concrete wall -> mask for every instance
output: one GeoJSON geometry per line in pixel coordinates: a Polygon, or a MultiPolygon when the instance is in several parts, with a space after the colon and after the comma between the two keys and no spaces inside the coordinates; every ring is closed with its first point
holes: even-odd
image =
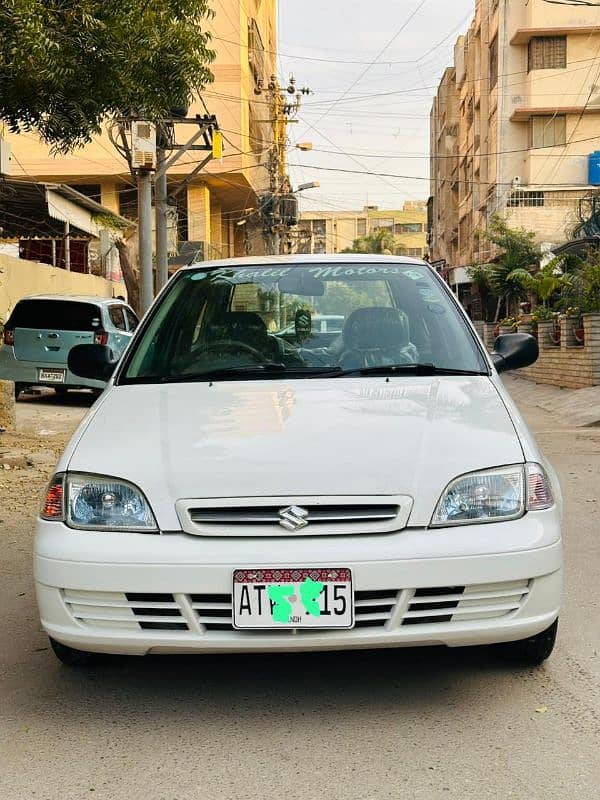
{"type": "Polygon", "coordinates": [[[124,284],[112,282],[100,277],[69,272],[65,270],[0,254],[0,320],[5,320],[20,299],[27,296],[39,294],[89,295],[93,296],[108,297],[120,295],[126,297],[124,284]]]}

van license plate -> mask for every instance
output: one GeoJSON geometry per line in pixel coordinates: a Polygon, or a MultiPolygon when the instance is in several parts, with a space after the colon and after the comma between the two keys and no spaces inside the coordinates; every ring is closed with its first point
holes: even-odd
{"type": "Polygon", "coordinates": [[[38,380],[41,382],[56,383],[65,383],[65,369],[39,369],[39,376],[38,380]]]}
{"type": "Polygon", "coordinates": [[[352,576],[349,568],[261,568],[261,569],[236,569],[233,578],[233,625],[235,629],[330,628],[352,628],[354,623],[352,576]]]}

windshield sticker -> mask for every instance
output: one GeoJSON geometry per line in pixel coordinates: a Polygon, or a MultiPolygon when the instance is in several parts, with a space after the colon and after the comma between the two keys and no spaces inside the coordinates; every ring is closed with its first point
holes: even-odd
{"type": "MultiPolygon", "coordinates": [[[[341,264],[340,265],[308,267],[304,266],[282,267],[248,268],[244,267],[234,269],[221,268],[211,272],[211,277],[224,277],[235,283],[242,283],[257,279],[268,279],[275,280],[300,270],[316,278],[322,278],[338,279],[346,277],[375,277],[402,274],[414,280],[422,280],[425,273],[414,270],[406,270],[400,265],[392,265],[386,266],[370,265],[352,266],[341,264]]],[[[207,273],[199,273],[203,275],[207,273]]]]}
{"type": "Polygon", "coordinates": [[[207,273],[205,272],[197,272],[192,274],[191,279],[192,281],[196,281],[201,280],[207,277],[207,273]]]}

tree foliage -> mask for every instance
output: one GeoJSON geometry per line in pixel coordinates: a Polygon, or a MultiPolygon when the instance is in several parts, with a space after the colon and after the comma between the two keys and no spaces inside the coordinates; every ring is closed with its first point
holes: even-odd
{"type": "Polygon", "coordinates": [[[528,270],[523,268],[518,268],[511,273],[508,277],[512,280],[516,280],[520,282],[525,290],[532,293],[541,301],[543,306],[547,307],[548,303],[552,296],[563,289],[571,286],[571,277],[563,272],[560,263],[560,259],[554,258],[537,272],[533,274],[528,270]]]}
{"type": "Polygon", "coordinates": [[[210,35],[202,25],[212,14],[208,0],[3,0],[0,6],[0,115],[12,131],[36,130],[55,152],[63,153],[88,142],[93,134],[99,132],[102,120],[114,113],[143,112],[151,119],[159,119],[169,115],[171,109],[188,105],[192,97],[212,80],[209,66],[215,55],[209,47],[210,35]]]}
{"type": "Polygon", "coordinates": [[[395,247],[395,239],[393,233],[387,229],[380,228],[372,234],[355,239],[351,248],[342,251],[347,253],[380,254],[392,254],[395,247]]]}
{"type": "Polygon", "coordinates": [[[526,298],[527,292],[523,280],[523,272],[532,273],[539,263],[541,256],[540,248],[535,242],[535,233],[521,229],[513,229],[509,227],[507,221],[499,215],[494,215],[487,230],[482,233],[488,240],[499,248],[501,252],[494,262],[470,268],[470,276],[492,293],[497,299],[497,303],[494,321],[498,321],[502,306],[504,306],[507,316],[511,306],[526,298]]]}

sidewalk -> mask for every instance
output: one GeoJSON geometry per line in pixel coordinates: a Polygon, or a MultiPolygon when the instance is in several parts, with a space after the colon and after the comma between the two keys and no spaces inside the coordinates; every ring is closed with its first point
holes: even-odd
{"type": "Polygon", "coordinates": [[[515,373],[503,376],[503,382],[513,398],[519,404],[524,404],[537,407],[553,414],[559,415],[566,425],[578,427],[600,426],[600,386],[588,387],[580,389],[564,389],[544,384],[539,384],[519,376],[515,373]]]}

